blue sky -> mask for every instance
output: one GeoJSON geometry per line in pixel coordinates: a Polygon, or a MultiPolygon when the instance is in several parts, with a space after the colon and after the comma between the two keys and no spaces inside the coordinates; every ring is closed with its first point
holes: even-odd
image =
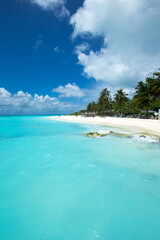
{"type": "Polygon", "coordinates": [[[66,113],[75,111],[85,107],[89,101],[97,99],[99,92],[103,87],[107,87],[114,93],[118,88],[123,87],[129,94],[133,94],[133,89],[137,82],[144,79],[160,66],[160,33],[159,29],[160,21],[160,4],[158,0],[130,0],[129,4],[127,0],[115,0],[114,5],[112,0],[43,0],[1,0],[0,17],[0,114],[47,114],[66,113]]]}

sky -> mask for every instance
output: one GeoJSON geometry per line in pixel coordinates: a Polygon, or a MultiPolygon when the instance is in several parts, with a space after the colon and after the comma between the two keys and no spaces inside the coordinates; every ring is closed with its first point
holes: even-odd
{"type": "Polygon", "coordinates": [[[0,15],[0,115],[29,114],[50,114],[71,113],[85,108],[90,101],[97,100],[99,93],[103,88],[107,87],[114,95],[117,89],[123,88],[131,97],[134,92],[134,88],[138,81],[144,81],[146,77],[150,75],[160,67],[160,0],[46,0],[1,0],[0,15]]]}

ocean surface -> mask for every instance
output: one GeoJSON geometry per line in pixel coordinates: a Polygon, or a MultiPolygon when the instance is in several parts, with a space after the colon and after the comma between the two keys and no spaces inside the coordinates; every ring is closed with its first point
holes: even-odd
{"type": "Polygon", "coordinates": [[[0,117],[0,240],[93,240],[97,239],[104,240],[160,240],[160,144],[155,141],[140,141],[137,137],[129,139],[109,135],[103,138],[87,138],[84,134],[90,131],[101,130],[110,131],[107,127],[83,124],[69,123],[53,121],[44,117],[28,117],[21,116],[17,117],[0,117]]]}

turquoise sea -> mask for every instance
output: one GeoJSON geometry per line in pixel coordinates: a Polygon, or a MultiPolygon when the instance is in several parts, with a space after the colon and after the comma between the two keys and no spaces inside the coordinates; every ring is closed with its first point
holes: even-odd
{"type": "Polygon", "coordinates": [[[93,240],[97,239],[104,240],[160,240],[160,145],[156,142],[141,142],[136,139],[128,139],[109,135],[103,138],[88,138],[82,134],[99,129],[108,130],[106,127],[83,124],[69,123],[53,121],[44,117],[28,117],[21,116],[17,117],[0,117],[0,240],[93,240]]]}

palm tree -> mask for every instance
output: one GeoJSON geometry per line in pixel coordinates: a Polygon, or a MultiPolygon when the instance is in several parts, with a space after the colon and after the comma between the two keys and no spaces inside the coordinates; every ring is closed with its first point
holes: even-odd
{"type": "Polygon", "coordinates": [[[160,72],[155,72],[154,74],[153,72],[153,77],[147,78],[146,81],[149,86],[151,94],[155,99],[156,97],[156,100],[160,98],[160,72]]]}
{"type": "Polygon", "coordinates": [[[90,102],[87,106],[87,112],[91,112],[91,109],[92,107],[90,102]]]}
{"type": "MultiPolygon", "coordinates": [[[[156,78],[160,79],[160,72],[155,72],[154,74],[153,72],[153,76],[158,77],[156,78]]],[[[158,70],[160,71],[160,67],[158,70]]]]}
{"type": "Polygon", "coordinates": [[[92,102],[88,104],[87,108],[87,112],[96,112],[96,104],[93,100],[92,102]]]}
{"type": "Polygon", "coordinates": [[[151,97],[152,101],[151,106],[151,108],[157,111],[158,111],[159,108],[160,110],[160,72],[155,72],[154,74],[153,72],[153,77],[146,78],[146,83],[148,84],[151,97]]]}
{"type": "Polygon", "coordinates": [[[138,108],[136,103],[132,100],[128,100],[128,101],[124,103],[123,110],[123,112],[127,115],[132,115],[139,114],[140,113],[140,109],[138,108]]]}
{"type": "Polygon", "coordinates": [[[151,101],[151,97],[150,90],[148,84],[141,81],[139,82],[138,83],[135,89],[136,89],[136,93],[134,97],[135,102],[139,105],[138,106],[145,110],[147,110],[147,115],[148,117],[148,112],[150,103],[151,101]]]}
{"type": "Polygon", "coordinates": [[[106,111],[109,110],[111,110],[111,100],[110,91],[106,88],[104,89],[100,92],[100,96],[98,100],[97,107],[98,113],[101,114],[106,115],[106,111]]]}
{"type": "Polygon", "coordinates": [[[128,94],[127,94],[122,90],[124,89],[117,90],[117,93],[115,95],[114,100],[116,104],[116,105],[121,106],[123,106],[125,102],[126,102],[130,99],[127,98],[128,94]]]}

